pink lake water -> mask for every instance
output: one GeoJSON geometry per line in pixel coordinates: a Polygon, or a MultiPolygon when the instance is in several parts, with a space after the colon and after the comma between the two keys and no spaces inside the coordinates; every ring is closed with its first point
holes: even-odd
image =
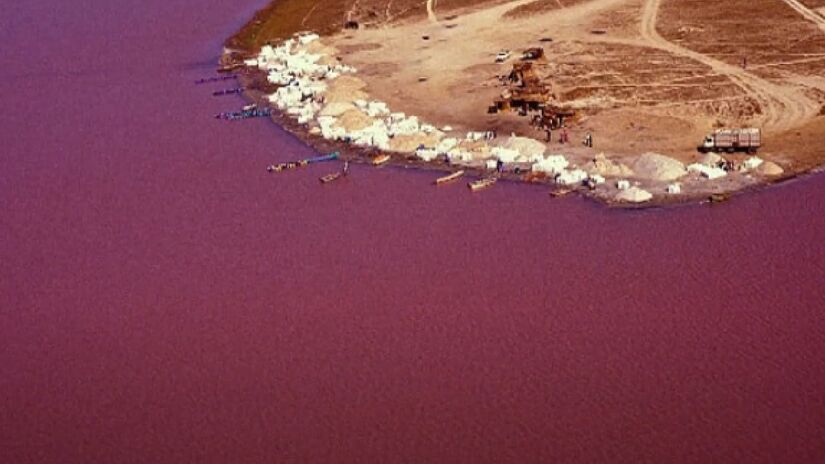
{"type": "Polygon", "coordinates": [[[0,463],[38,463],[633,462],[825,462],[825,176],[816,175],[740,197],[720,206],[692,206],[631,212],[610,210],[579,199],[550,200],[544,188],[507,184],[473,195],[461,184],[432,188],[433,172],[355,166],[349,179],[322,187],[316,178],[338,167],[331,164],[274,176],[263,169],[272,162],[311,156],[313,152],[266,120],[222,124],[210,116],[242,105],[237,97],[212,98],[211,91],[231,84],[193,86],[193,80],[212,74],[222,40],[262,6],[261,0],[34,1],[5,7],[0,22],[0,142],[0,463]]]}

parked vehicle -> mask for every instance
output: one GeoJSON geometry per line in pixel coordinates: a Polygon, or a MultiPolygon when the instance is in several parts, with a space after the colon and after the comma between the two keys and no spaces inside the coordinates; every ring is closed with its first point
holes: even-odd
{"type": "Polygon", "coordinates": [[[497,53],[495,59],[495,63],[500,63],[504,62],[508,59],[509,59],[511,55],[511,51],[509,50],[502,50],[497,53]]]}
{"type": "Polygon", "coordinates": [[[725,151],[729,152],[742,151],[746,151],[750,153],[755,153],[761,146],[761,129],[755,128],[736,128],[734,129],[719,129],[710,134],[708,134],[700,147],[698,147],[700,152],[718,152],[725,151]]]}
{"type": "Polygon", "coordinates": [[[540,47],[532,47],[534,48],[529,48],[523,52],[522,56],[522,60],[536,60],[544,57],[544,49],[540,47]]]}

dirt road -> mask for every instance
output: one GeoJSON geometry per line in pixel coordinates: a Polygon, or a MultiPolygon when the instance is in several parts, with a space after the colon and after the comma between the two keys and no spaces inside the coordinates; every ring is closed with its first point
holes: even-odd
{"type": "Polygon", "coordinates": [[[792,8],[798,12],[804,17],[819,26],[819,27],[825,33],[825,17],[810,9],[803,4],[797,0],[782,0],[792,8]]]}
{"type": "Polygon", "coordinates": [[[436,17],[435,10],[435,6],[436,0],[427,0],[426,5],[427,14],[428,18],[431,22],[438,22],[437,15],[436,17]]]}

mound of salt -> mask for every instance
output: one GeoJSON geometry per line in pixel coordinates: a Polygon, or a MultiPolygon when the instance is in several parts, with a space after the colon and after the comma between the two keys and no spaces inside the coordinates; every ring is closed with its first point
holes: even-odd
{"type": "Polygon", "coordinates": [[[337,89],[358,90],[363,90],[367,86],[366,82],[359,78],[351,75],[342,75],[333,81],[332,86],[337,89]]]}
{"type": "Polygon", "coordinates": [[[546,150],[546,145],[539,141],[528,137],[510,136],[504,145],[506,149],[518,151],[520,155],[526,159],[533,158],[538,158],[543,156],[546,150]]]}
{"type": "Polygon", "coordinates": [[[700,157],[699,163],[709,167],[718,167],[719,163],[723,161],[723,157],[713,152],[709,152],[700,157]]]}
{"type": "Polygon", "coordinates": [[[546,158],[536,162],[532,166],[532,172],[540,172],[553,175],[562,173],[569,165],[568,160],[562,155],[551,155],[546,158]]]}
{"type": "Polygon", "coordinates": [[[769,161],[765,161],[760,164],[756,170],[760,174],[772,177],[781,175],[785,172],[779,165],[773,162],[769,161]]]}
{"type": "Polygon", "coordinates": [[[324,101],[327,103],[333,103],[340,102],[351,103],[357,100],[364,100],[368,98],[366,92],[359,90],[342,89],[337,87],[331,87],[324,95],[324,101]]]}
{"type": "Polygon", "coordinates": [[[680,162],[672,158],[656,153],[649,152],[641,155],[632,166],[637,176],[653,180],[662,181],[673,181],[687,174],[685,166],[680,162]]]}
{"type": "Polygon", "coordinates": [[[654,196],[649,192],[634,186],[625,190],[621,190],[615,197],[615,200],[622,202],[635,203],[639,203],[648,201],[654,196]]]}
{"type": "Polygon", "coordinates": [[[356,108],[352,103],[346,102],[333,102],[328,104],[321,110],[320,115],[323,116],[333,116],[337,117],[351,110],[355,110],[356,108]]]}
{"type": "Polygon", "coordinates": [[[338,51],[333,47],[328,45],[324,45],[320,40],[315,40],[304,46],[304,48],[308,53],[327,56],[332,56],[338,51]]]}
{"type": "Polygon", "coordinates": [[[373,124],[373,119],[363,112],[356,109],[352,109],[342,114],[340,118],[335,123],[335,125],[342,128],[348,132],[358,131],[370,126],[373,124]]]}
{"type": "Polygon", "coordinates": [[[603,153],[596,155],[592,161],[587,163],[582,168],[589,173],[594,174],[598,174],[607,177],[628,177],[634,174],[632,170],[626,165],[607,159],[603,153]]]}
{"type": "Polygon", "coordinates": [[[436,135],[418,132],[411,134],[402,134],[394,136],[389,143],[390,150],[403,153],[411,153],[416,151],[420,145],[430,149],[438,145],[439,139],[436,135]]]}

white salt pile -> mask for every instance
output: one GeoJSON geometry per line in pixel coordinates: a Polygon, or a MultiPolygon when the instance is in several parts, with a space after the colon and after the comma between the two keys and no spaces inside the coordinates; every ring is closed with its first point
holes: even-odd
{"type": "Polygon", "coordinates": [[[785,171],[779,165],[773,162],[769,161],[763,161],[757,169],[757,173],[767,176],[773,177],[782,175],[785,171]]]}
{"type": "Polygon", "coordinates": [[[718,167],[723,160],[722,156],[712,152],[710,152],[705,154],[699,159],[699,163],[709,167],[718,167]]]}
{"type": "Polygon", "coordinates": [[[627,166],[623,164],[607,159],[603,152],[594,157],[594,159],[583,166],[583,169],[592,174],[598,174],[607,177],[629,177],[633,175],[633,171],[627,166]]]}
{"type": "Polygon", "coordinates": [[[615,196],[615,200],[622,202],[637,203],[645,202],[650,200],[654,196],[649,192],[634,186],[624,190],[622,190],[615,196]]]}
{"type": "Polygon", "coordinates": [[[759,168],[763,164],[764,160],[756,156],[752,156],[745,160],[742,165],[742,170],[753,170],[759,168]]]}
{"type": "Polygon", "coordinates": [[[539,141],[528,137],[510,136],[504,146],[506,148],[519,153],[520,157],[519,161],[528,161],[537,159],[541,159],[546,151],[546,145],[539,141]]]}
{"type": "Polygon", "coordinates": [[[556,182],[563,185],[570,186],[574,185],[581,184],[588,178],[588,174],[584,170],[578,169],[571,170],[563,170],[556,178],[556,182]]]}
{"type": "Polygon", "coordinates": [[[569,165],[569,163],[563,155],[551,155],[544,159],[536,162],[532,166],[532,172],[540,172],[552,175],[561,174],[569,165]]]}
{"type": "Polygon", "coordinates": [[[690,172],[694,172],[699,174],[703,177],[709,180],[712,180],[724,177],[728,174],[724,169],[717,167],[710,167],[699,163],[695,163],[688,166],[687,169],[690,172]]]}
{"type": "Polygon", "coordinates": [[[677,160],[660,154],[648,152],[641,155],[633,165],[633,169],[636,175],[643,178],[659,181],[672,181],[684,176],[687,172],[684,165],[677,160]]]}

